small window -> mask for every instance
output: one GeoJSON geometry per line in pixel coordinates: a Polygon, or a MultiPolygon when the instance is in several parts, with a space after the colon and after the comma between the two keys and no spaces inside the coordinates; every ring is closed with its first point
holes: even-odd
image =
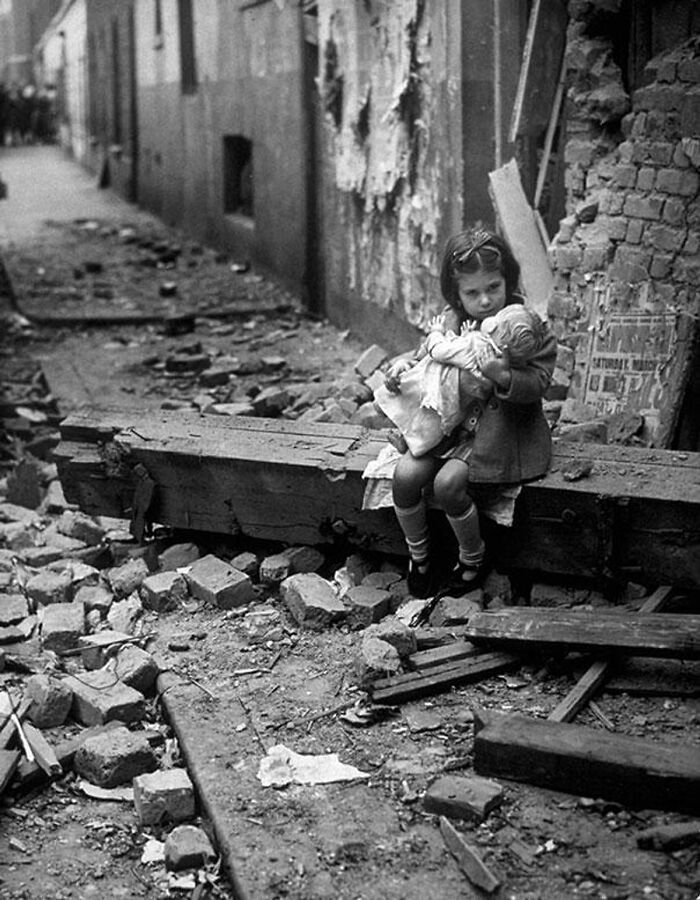
{"type": "Polygon", "coordinates": [[[243,136],[237,135],[224,135],[223,140],[223,205],[225,214],[236,214],[253,217],[253,151],[252,142],[243,136]]]}
{"type": "Polygon", "coordinates": [[[156,38],[162,37],[162,7],[161,0],[154,0],[154,31],[156,38]]]}
{"type": "Polygon", "coordinates": [[[180,42],[181,86],[182,93],[188,94],[197,92],[197,77],[195,51],[193,9],[192,0],[178,0],[178,7],[180,42]]]}

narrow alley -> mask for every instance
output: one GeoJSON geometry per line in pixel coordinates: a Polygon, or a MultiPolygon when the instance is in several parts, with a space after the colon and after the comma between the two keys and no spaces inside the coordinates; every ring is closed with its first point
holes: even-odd
{"type": "MultiPolygon", "coordinates": [[[[496,897],[505,900],[696,900],[700,890],[700,421],[697,405],[700,21],[690,2],[658,0],[647,14],[610,0],[550,1],[480,7],[402,0],[391,13],[382,4],[267,0],[209,12],[186,0],[131,0],[117,11],[101,0],[31,0],[32,21],[15,1],[0,6],[0,59],[8,98],[25,81],[53,100],[55,120],[17,130],[9,113],[0,152],[0,725],[0,899],[85,900],[98,897],[246,900],[410,900],[496,897]],[[408,396],[405,362],[420,367],[416,346],[434,347],[443,301],[475,318],[458,336],[487,332],[488,315],[473,315],[465,286],[477,285],[493,319],[512,305],[536,314],[534,360],[517,361],[515,340],[495,352],[508,368],[478,363],[486,394],[472,383],[459,415],[483,435],[489,415],[512,403],[522,372],[545,372],[536,405],[552,449],[548,465],[493,494],[471,481],[481,553],[472,567],[464,533],[437,477],[420,488],[425,530],[411,530],[398,476],[416,435],[382,410],[393,372],[408,396]],[[513,253],[517,284],[492,307],[513,253]],[[463,291],[451,305],[445,271],[463,291]]],[[[463,460],[445,427],[435,458],[479,471],[476,437],[463,460]]]]}

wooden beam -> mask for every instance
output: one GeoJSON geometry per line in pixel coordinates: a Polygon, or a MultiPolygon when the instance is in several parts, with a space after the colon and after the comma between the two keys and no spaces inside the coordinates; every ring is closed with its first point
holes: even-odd
{"type": "Polygon", "coordinates": [[[485,644],[515,651],[557,652],[573,650],[615,655],[623,654],[690,659],[700,659],[700,616],[679,614],[639,614],[621,615],[616,612],[553,609],[547,608],[519,608],[505,611],[476,613],[470,619],[465,630],[467,639],[479,644],[485,644]]]}
{"type": "Polygon", "coordinates": [[[512,159],[508,163],[489,173],[489,179],[491,198],[504,234],[521,266],[521,281],[529,305],[544,318],[546,318],[548,300],[554,284],[553,275],[546,248],[539,231],[533,210],[524,193],[516,160],[512,159]]]}
{"type": "Polygon", "coordinates": [[[408,657],[408,664],[412,669],[423,672],[429,669],[452,662],[457,662],[477,655],[484,652],[470,642],[459,640],[447,645],[415,652],[408,657]]]}
{"type": "Polygon", "coordinates": [[[0,749],[0,797],[14,775],[20,759],[20,752],[16,750],[10,750],[0,749]]]}
{"type": "Polygon", "coordinates": [[[631,807],[672,810],[697,815],[700,811],[700,755],[695,747],[635,738],[580,726],[482,710],[475,710],[474,770],[480,774],[510,779],[583,796],[606,798],[631,807]]]}
{"type": "MultiPolygon", "coordinates": [[[[608,678],[612,670],[612,666],[609,660],[598,660],[594,661],[575,686],[548,717],[549,721],[567,722],[572,721],[578,711],[586,705],[608,678]]],[[[645,601],[640,610],[641,615],[658,612],[667,604],[673,592],[671,586],[662,586],[652,593],[645,601]]]]}
{"type": "Polygon", "coordinates": [[[445,816],[440,816],[440,830],[445,844],[455,858],[458,864],[469,880],[475,885],[487,893],[492,893],[500,886],[500,882],[484,863],[476,848],[467,843],[445,816]]]}
{"type": "MultiPolygon", "coordinates": [[[[60,425],[62,441],[54,452],[66,498],[87,513],[130,519],[137,485],[136,466],[141,463],[156,486],[149,516],[170,527],[296,543],[331,543],[336,533],[380,552],[404,555],[405,544],[392,509],[363,510],[364,468],[386,444],[386,433],[350,425],[312,424],[275,419],[207,416],[191,412],[172,412],[90,407],[68,416],[60,425]]],[[[541,480],[525,485],[518,501],[515,528],[501,530],[491,545],[495,566],[513,570],[521,569],[594,578],[604,574],[690,588],[700,587],[700,454],[626,447],[555,442],[551,471],[541,480]]]]}
{"type": "Polygon", "coordinates": [[[379,679],[371,685],[372,700],[376,703],[400,703],[426,696],[447,689],[452,686],[477,680],[520,666],[521,660],[516,656],[505,653],[487,653],[475,658],[432,668],[428,673],[416,672],[385,679],[379,679]]]}

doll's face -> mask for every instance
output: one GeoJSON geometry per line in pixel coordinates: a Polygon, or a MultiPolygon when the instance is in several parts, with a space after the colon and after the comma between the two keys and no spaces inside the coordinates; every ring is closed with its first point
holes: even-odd
{"type": "Polygon", "coordinates": [[[487,271],[482,268],[472,273],[460,273],[456,275],[457,292],[463,309],[469,318],[481,321],[487,317],[493,315],[503,309],[506,303],[506,286],[505,279],[499,271],[487,271]]]}

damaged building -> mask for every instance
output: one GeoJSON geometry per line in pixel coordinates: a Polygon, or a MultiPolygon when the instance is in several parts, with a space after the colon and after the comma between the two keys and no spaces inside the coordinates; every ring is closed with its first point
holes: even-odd
{"type": "MultiPolygon", "coordinates": [[[[700,890],[700,322],[700,11],[696,0],[38,0],[0,0],[0,59],[5,72],[55,85],[55,142],[26,138],[0,151],[0,492],[0,895],[11,900],[149,896],[202,900],[450,900],[478,895],[521,900],[695,900],[700,890]],[[416,346],[444,304],[438,270],[447,238],[476,222],[497,231],[514,250],[527,303],[548,323],[547,362],[537,373],[538,476],[507,485],[493,504],[478,484],[463,516],[448,515],[438,488],[422,487],[416,508],[401,508],[394,491],[400,439],[378,400],[402,354],[416,346]],[[460,525],[485,551],[465,554],[460,525]],[[402,525],[419,512],[416,542],[402,525]]],[[[472,433],[488,410],[526,419],[512,394],[516,365],[469,403],[472,433]]],[[[506,282],[503,244],[494,255],[506,282]]]]}

